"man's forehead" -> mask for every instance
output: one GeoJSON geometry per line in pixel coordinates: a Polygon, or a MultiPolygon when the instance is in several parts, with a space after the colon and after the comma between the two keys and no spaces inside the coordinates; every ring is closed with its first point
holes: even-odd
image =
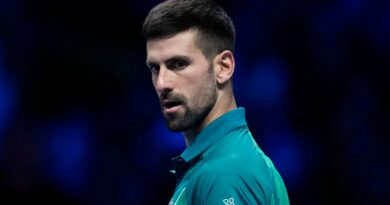
{"type": "Polygon", "coordinates": [[[195,46],[195,37],[196,33],[192,30],[188,30],[188,31],[181,32],[171,36],[161,38],[151,39],[147,41],[147,47],[175,47],[173,46],[182,47],[191,47],[195,46]]]}
{"type": "Polygon", "coordinates": [[[170,58],[172,56],[177,55],[181,55],[188,56],[195,53],[200,51],[195,44],[194,32],[186,31],[187,32],[182,32],[170,37],[157,39],[148,40],[146,45],[147,49],[147,61],[155,61],[158,59],[170,58]]]}

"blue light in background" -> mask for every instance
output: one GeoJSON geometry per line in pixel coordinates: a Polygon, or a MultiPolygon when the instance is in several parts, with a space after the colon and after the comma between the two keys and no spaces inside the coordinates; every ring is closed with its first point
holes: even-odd
{"type": "Polygon", "coordinates": [[[0,160],[2,157],[3,144],[4,136],[4,132],[7,127],[9,124],[12,118],[12,113],[14,112],[16,100],[16,91],[14,85],[10,76],[6,74],[5,67],[4,52],[3,47],[0,40],[0,160]]]}
{"type": "Polygon", "coordinates": [[[305,167],[307,163],[310,153],[304,153],[305,148],[296,136],[290,131],[281,129],[281,130],[268,131],[266,135],[267,137],[265,140],[265,145],[269,151],[267,154],[272,160],[285,181],[285,182],[292,187],[300,187],[300,183],[304,180],[304,175],[305,167]]]}
{"type": "Polygon", "coordinates": [[[343,7],[345,11],[354,16],[361,12],[363,8],[367,8],[367,3],[369,3],[369,1],[357,0],[343,0],[342,2],[341,0],[342,7],[343,7]]]}
{"type": "Polygon", "coordinates": [[[56,184],[63,191],[70,194],[81,194],[85,185],[86,185],[88,178],[88,169],[90,166],[89,161],[91,146],[90,134],[88,127],[88,122],[76,116],[75,117],[65,118],[65,119],[53,121],[46,124],[41,131],[44,136],[42,142],[45,158],[44,165],[46,173],[50,180],[56,184]]]}
{"type": "Polygon", "coordinates": [[[183,136],[180,132],[175,133],[170,131],[169,130],[166,125],[162,116],[157,118],[156,119],[156,120],[152,126],[150,134],[152,140],[153,146],[162,150],[170,152],[179,152],[184,150],[185,146],[185,144],[183,136]]]}
{"type": "Polygon", "coordinates": [[[248,70],[239,72],[236,78],[238,81],[235,85],[236,95],[240,98],[247,99],[249,103],[262,108],[268,108],[282,105],[283,97],[287,89],[288,82],[286,66],[284,64],[280,59],[276,58],[267,58],[260,61],[256,62],[249,73],[248,70]]]}

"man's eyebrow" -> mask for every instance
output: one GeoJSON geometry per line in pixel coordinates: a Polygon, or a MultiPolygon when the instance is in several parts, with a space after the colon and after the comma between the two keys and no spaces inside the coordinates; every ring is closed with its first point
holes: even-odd
{"type": "MultiPolygon", "coordinates": [[[[169,58],[164,60],[164,62],[165,64],[173,61],[178,60],[190,61],[190,58],[188,56],[180,55],[175,55],[169,58]]],[[[152,65],[158,65],[158,63],[152,60],[147,60],[146,62],[146,66],[148,66],[148,67],[152,65]]]]}
{"type": "Polygon", "coordinates": [[[181,60],[186,61],[190,61],[190,58],[188,56],[180,55],[176,55],[174,56],[173,56],[165,60],[164,61],[165,65],[166,64],[173,61],[181,60]]]}

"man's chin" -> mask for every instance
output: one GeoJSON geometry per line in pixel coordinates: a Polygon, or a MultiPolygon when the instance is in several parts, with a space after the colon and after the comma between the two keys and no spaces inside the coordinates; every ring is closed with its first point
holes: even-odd
{"type": "Polygon", "coordinates": [[[173,132],[180,132],[185,131],[182,129],[184,129],[182,125],[183,119],[180,119],[183,117],[179,114],[181,113],[174,113],[168,114],[164,112],[163,111],[163,115],[165,119],[165,122],[169,130],[173,132]]]}
{"type": "Polygon", "coordinates": [[[186,128],[182,125],[180,123],[166,120],[166,123],[169,130],[173,132],[182,132],[186,130],[186,128]]]}
{"type": "Polygon", "coordinates": [[[168,129],[172,132],[181,132],[185,131],[185,130],[179,127],[175,127],[171,126],[168,125],[168,129]]]}
{"type": "Polygon", "coordinates": [[[181,132],[185,131],[189,129],[189,126],[185,126],[182,122],[184,121],[182,120],[180,120],[176,118],[177,119],[170,119],[172,120],[165,118],[166,124],[169,130],[173,132],[181,132]]]}
{"type": "Polygon", "coordinates": [[[171,113],[172,114],[163,113],[165,120],[165,122],[169,130],[173,132],[183,132],[189,130],[194,124],[192,119],[184,111],[180,110],[179,112],[171,113]]]}

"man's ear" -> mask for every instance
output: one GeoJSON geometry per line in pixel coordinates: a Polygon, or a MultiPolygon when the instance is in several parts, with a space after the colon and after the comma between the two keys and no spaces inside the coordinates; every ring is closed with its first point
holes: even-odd
{"type": "Polygon", "coordinates": [[[231,79],[234,72],[235,67],[235,63],[233,54],[230,50],[226,50],[219,54],[218,54],[214,60],[215,74],[217,82],[217,84],[221,85],[226,83],[227,82],[231,79]]]}

